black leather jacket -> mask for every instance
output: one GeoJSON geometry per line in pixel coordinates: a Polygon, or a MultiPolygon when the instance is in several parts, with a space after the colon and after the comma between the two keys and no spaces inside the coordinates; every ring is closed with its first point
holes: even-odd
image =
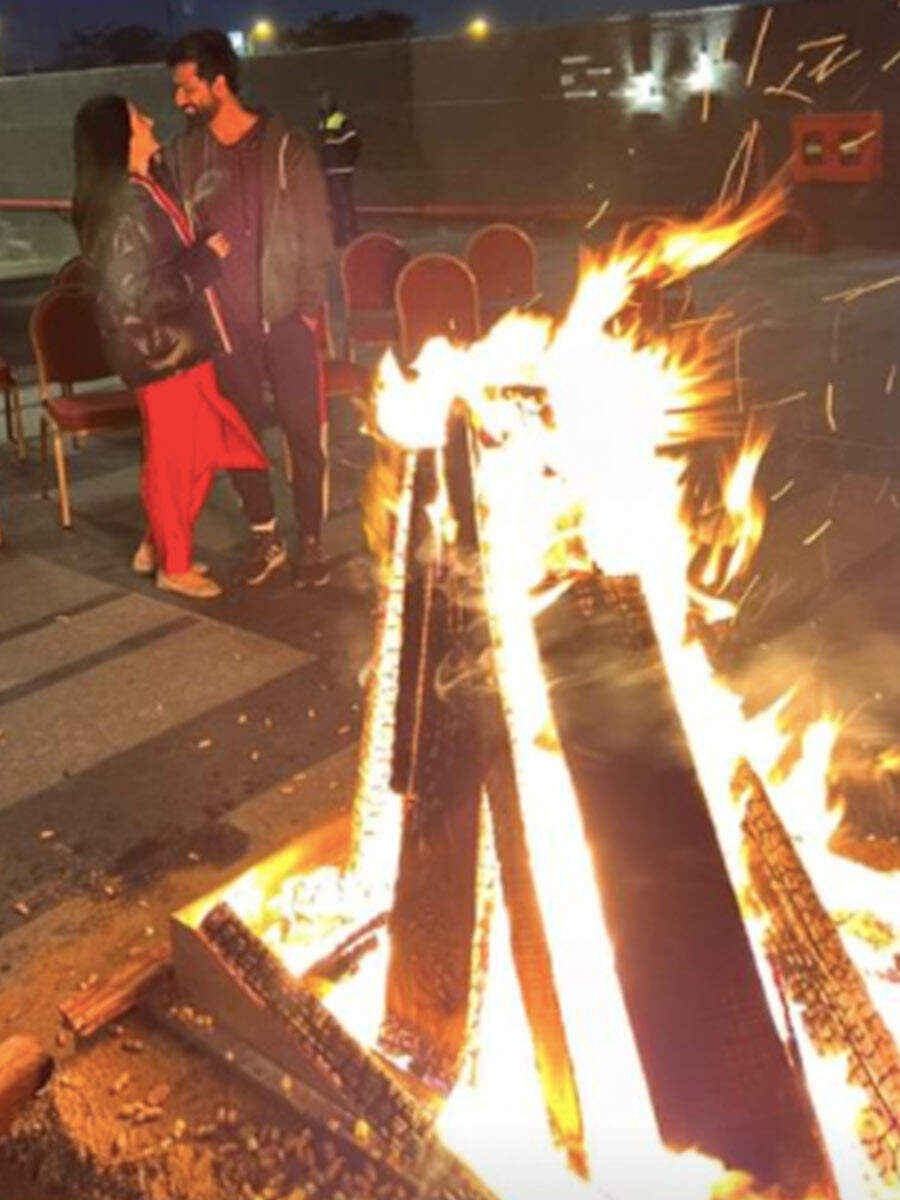
{"type": "MultiPolygon", "coordinates": [[[[327,271],[334,252],[323,175],[311,143],[302,129],[288,129],[280,117],[260,112],[259,117],[264,124],[261,166],[262,215],[261,220],[260,294],[263,323],[269,326],[298,312],[314,317],[327,297],[327,271]]],[[[211,132],[200,126],[176,137],[163,148],[164,160],[196,230],[201,235],[214,232],[204,221],[204,197],[213,183],[211,132]]]]}
{"type": "Polygon", "coordinates": [[[220,272],[220,260],[205,243],[194,241],[184,213],[168,192],[159,183],[131,179],[124,190],[116,214],[96,253],[92,266],[96,275],[98,318],[110,363],[128,386],[137,387],[185,371],[227,348],[227,337],[218,318],[215,299],[210,286],[220,272]]]}

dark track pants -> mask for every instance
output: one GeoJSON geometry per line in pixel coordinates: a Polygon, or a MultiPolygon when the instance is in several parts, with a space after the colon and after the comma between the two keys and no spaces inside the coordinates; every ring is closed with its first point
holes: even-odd
{"type": "MultiPolygon", "coordinates": [[[[293,462],[293,503],[299,535],[319,537],[324,516],[326,461],[324,450],[325,412],[322,366],[315,334],[298,314],[276,324],[266,333],[233,337],[233,354],[217,357],[215,363],[219,384],[224,394],[233,402],[257,436],[273,421],[266,394],[269,388],[274,404],[274,418],[286,437],[293,462]]],[[[229,473],[251,525],[266,524],[275,515],[269,473],[236,470],[229,473]]]]}
{"type": "Polygon", "coordinates": [[[331,215],[334,241],[337,246],[344,246],[357,237],[359,232],[355,201],[354,171],[327,171],[325,175],[326,185],[331,215]]]}

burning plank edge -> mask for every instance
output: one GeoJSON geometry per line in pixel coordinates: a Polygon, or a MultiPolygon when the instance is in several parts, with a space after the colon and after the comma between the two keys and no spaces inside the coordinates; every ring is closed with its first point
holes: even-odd
{"type": "Polygon", "coordinates": [[[420,1161],[431,1126],[431,1115],[401,1090],[377,1060],[354,1041],[325,1007],[286,972],[266,945],[246,928],[227,905],[222,902],[207,914],[200,929],[203,938],[256,1001],[265,1003],[324,1080],[326,1088],[345,1100],[344,1107],[358,1110],[389,1145],[396,1159],[409,1163],[420,1161]]]}
{"type": "Polygon", "coordinates": [[[213,1016],[213,1023],[199,1033],[192,1028],[186,1032],[264,1086],[279,1093],[294,1109],[348,1128],[362,1118],[369,1129],[369,1152],[416,1194],[439,1200],[492,1200],[484,1186],[441,1147],[432,1131],[433,1117],[423,1098],[412,1094],[386,1064],[357,1043],[315,997],[287,973],[266,945],[246,928],[221,900],[207,913],[198,929],[173,921],[173,952],[178,990],[213,1016]],[[427,1168],[429,1178],[427,1188],[417,1180],[427,1168]]]}
{"type": "Polygon", "coordinates": [[[158,1023],[216,1059],[221,1060],[251,1083],[276,1096],[299,1117],[319,1123],[337,1140],[378,1160],[383,1171],[396,1182],[401,1183],[415,1192],[417,1188],[416,1181],[405,1171],[389,1159],[386,1146],[370,1133],[364,1140],[349,1134],[358,1125],[354,1115],[330,1100],[294,1075],[287,1074],[268,1058],[228,1029],[185,1021],[180,1015],[180,1009],[171,990],[159,987],[150,990],[142,1000],[141,1007],[158,1023]]]}
{"type": "Polygon", "coordinates": [[[764,948],[776,966],[780,985],[791,1002],[799,1007],[808,1038],[820,1056],[846,1056],[848,1082],[859,1087],[865,1095],[865,1109],[860,1114],[861,1141],[870,1161],[886,1182],[900,1178],[900,1053],[870,996],[864,980],[846,951],[835,923],[820,901],[812,883],[760,779],[745,761],[736,768],[733,783],[734,794],[744,804],[743,829],[749,880],[756,899],[768,919],[764,948]]]}

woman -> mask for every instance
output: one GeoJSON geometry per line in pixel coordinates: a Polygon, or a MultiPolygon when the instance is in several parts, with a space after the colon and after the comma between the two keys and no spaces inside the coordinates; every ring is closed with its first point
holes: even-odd
{"type": "Polygon", "coordinates": [[[143,420],[145,456],[141,491],[149,528],[132,561],[136,572],[156,575],[158,587],[202,600],[219,595],[222,589],[191,560],[192,529],[217,469],[269,469],[262,449],[238,412],[218,390],[210,356],[229,345],[211,286],[230,247],[221,233],[197,243],[183,209],[151,170],[158,147],[151,120],[121,96],[105,95],[88,100],[77,113],[74,128],[76,177],[72,216],[83,253],[97,278],[99,322],[111,365],[138,397],[143,420]]]}

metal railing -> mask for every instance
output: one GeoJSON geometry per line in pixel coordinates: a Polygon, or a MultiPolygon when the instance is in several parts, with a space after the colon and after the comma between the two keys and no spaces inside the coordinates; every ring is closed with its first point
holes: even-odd
{"type": "MultiPolygon", "coordinates": [[[[570,223],[584,225],[596,216],[618,221],[657,216],[666,217],[687,215],[684,208],[635,205],[598,207],[574,203],[516,204],[425,203],[414,204],[358,204],[357,211],[362,217],[415,218],[427,220],[490,221],[516,221],[546,223],[570,223]]],[[[35,197],[0,197],[0,211],[17,212],[49,212],[64,216],[71,211],[71,201],[63,198],[35,197]]]]}

